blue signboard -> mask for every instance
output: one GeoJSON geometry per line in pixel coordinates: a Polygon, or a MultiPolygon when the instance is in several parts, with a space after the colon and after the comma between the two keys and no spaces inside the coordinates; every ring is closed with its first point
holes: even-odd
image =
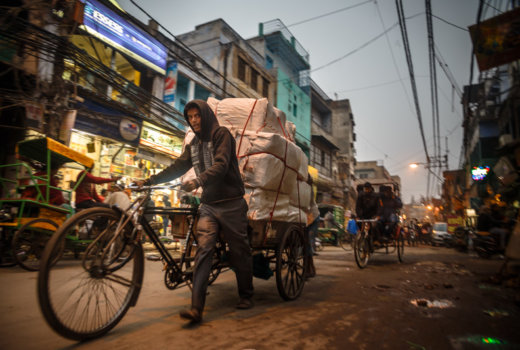
{"type": "Polygon", "coordinates": [[[135,118],[129,117],[125,114],[121,112],[96,103],[86,99],[85,102],[77,104],[78,110],[74,125],[74,129],[84,131],[96,135],[112,139],[137,147],[139,143],[142,125],[142,121],[135,118]]]}
{"type": "Polygon", "coordinates": [[[162,74],[165,74],[167,54],[167,49],[158,41],[142,30],[128,22],[104,5],[94,0],[85,0],[84,21],[82,27],[92,35],[112,46],[122,52],[162,74]]]}

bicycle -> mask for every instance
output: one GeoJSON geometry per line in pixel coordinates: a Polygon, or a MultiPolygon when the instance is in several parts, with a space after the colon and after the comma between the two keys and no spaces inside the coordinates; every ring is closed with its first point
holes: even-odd
{"type": "MultiPolygon", "coordinates": [[[[149,186],[138,190],[143,193],[126,212],[113,208],[91,208],[78,213],[67,220],[54,234],[45,248],[38,277],[38,297],[41,311],[49,325],[59,334],[69,339],[86,340],[101,336],[115,327],[131,306],[135,306],[143,283],[144,257],[141,239],[144,234],[148,237],[160,254],[165,269],[164,282],[168,289],[175,289],[181,286],[191,286],[194,259],[197,243],[194,229],[198,210],[197,206],[182,208],[144,208],[153,189],[164,188],[163,186],[149,186]],[[171,220],[176,215],[183,215],[189,224],[186,233],[186,245],[180,257],[173,258],[143,215],[146,214],[169,215],[171,220]],[[59,255],[60,246],[70,231],[78,230],[87,220],[91,221],[92,228],[97,236],[81,254],[81,259],[71,259],[66,253],[59,255]]],[[[265,226],[265,236],[256,237],[265,244],[254,248],[267,252],[266,260],[276,258],[276,280],[279,293],[284,300],[293,300],[300,295],[304,285],[305,243],[303,229],[289,222],[284,225],[273,222],[265,226]],[[274,250],[274,255],[267,255],[270,249],[274,250]]],[[[214,281],[224,268],[228,267],[226,245],[220,240],[214,254],[210,282],[214,281]]],[[[261,222],[255,222],[257,228],[261,222]]]]}

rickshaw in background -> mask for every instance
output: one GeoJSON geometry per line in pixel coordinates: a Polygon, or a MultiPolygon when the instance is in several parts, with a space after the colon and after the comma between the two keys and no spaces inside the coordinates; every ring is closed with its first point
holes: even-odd
{"type": "MultiPolygon", "coordinates": [[[[94,164],[92,159],[50,138],[46,137],[20,141],[16,147],[16,156],[19,163],[0,165],[0,174],[4,174],[0,179],[3,195],[0,199],[0,266],[12,266],[17,263],[23,268],[30,271],[35,271],[39,269],[40,260],[46,243],[58,228],[74,211],[70,201],[73,193],[94,164]],[[64,190],[58,187],[56,182],[53,178],[58,170],[67,163],[72,163],[80,170],[86,170],[70,190],[64,190]]],[[[76,254],[91,241],[84,239],[88,236],[79,232],[74,236],[68,236],[60,255],[66,247],[76,254]]]]}
{"type": "MultiPolygon", "coordinates": [[[[405,237],[402,229],[402,225],[399,220],[391,225],[387,236],[385,236],[381,222],[375,218],[373,219],[360,219],[356,220],[359,230],[355,237],[353,246],[355,261],[359,268],[365,268],[371,256],[376,253],[389,254],[396,252],[397,256],[399,262],[403,262],[405,237]]],[[[393,183],[380,184],[380,191],[385,186],[389,188],[391,192],[397,196],[399,195],[399,190],[397,185],[393,183]]]]}
{"type": "Polygon", "coordinates": [[[325,243],[331,244],[336,246],[340,246],[345,250],[350,249],[353,235],[346,231],[345,220],[344,213],[345,215],[345,210],[342,206],[330,204],[324,204],[322,203],[317,205],[320,212],[320,221],[318,229],[317,237],[320,241],[321,247],[325,243]],[[326,214],[330,212],[332,214],[326,214]]]}

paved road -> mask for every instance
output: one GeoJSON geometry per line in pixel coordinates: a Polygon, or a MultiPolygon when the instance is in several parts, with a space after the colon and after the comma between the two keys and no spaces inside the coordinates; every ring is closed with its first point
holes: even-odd
{"type": "Polygon", "coordinates": [[[327,246],[316,259],[318,275],[307,283],[302,296],[294,302],[284,302],[278,295],[274,278],[267,281],[255,279],[255,308],[248,310],[235,310],[234,306],[237,300],[234,274],[229,271],[221,275],[210,289],[203,324],[190,328],[178,316],[178,311],[190,302],[190,291],[184,288],[171,292],[164,287],[160,262],[147,261],[144,286],[136,307],[131,309],[119,325],[103,338],[86,343],[76,343],[57,336],[45,323],[37,305],[35,286],[37,275],[17,268],[0,269],[0,349],[186,349],[451,349],[520,349],[520,309],[518,305],[518,289],[482,282],[499,270],[502,260],[484,260],[445,248],[422,247],[406,248],[404,264],[399,264],[395,254],[375,256],[366,269],[360,271],[355,264],[352,253],[339,248],[327,246]],[[500,346],[485,345],[486,341],[500,341],[500,346]]]}

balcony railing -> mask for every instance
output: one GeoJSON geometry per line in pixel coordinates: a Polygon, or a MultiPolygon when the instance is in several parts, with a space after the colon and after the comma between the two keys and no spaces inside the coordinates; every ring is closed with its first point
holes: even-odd
{"type": "Polygon", "coordinates": [[[283,23],[280,19],[277,19],[262,23],[263,29],[263,34],[268,34],[280,31],[287,41],[289,41],[299,55],[309,64],[309,54],[303,47],[295,38],[293,35],[283,23]]]}

